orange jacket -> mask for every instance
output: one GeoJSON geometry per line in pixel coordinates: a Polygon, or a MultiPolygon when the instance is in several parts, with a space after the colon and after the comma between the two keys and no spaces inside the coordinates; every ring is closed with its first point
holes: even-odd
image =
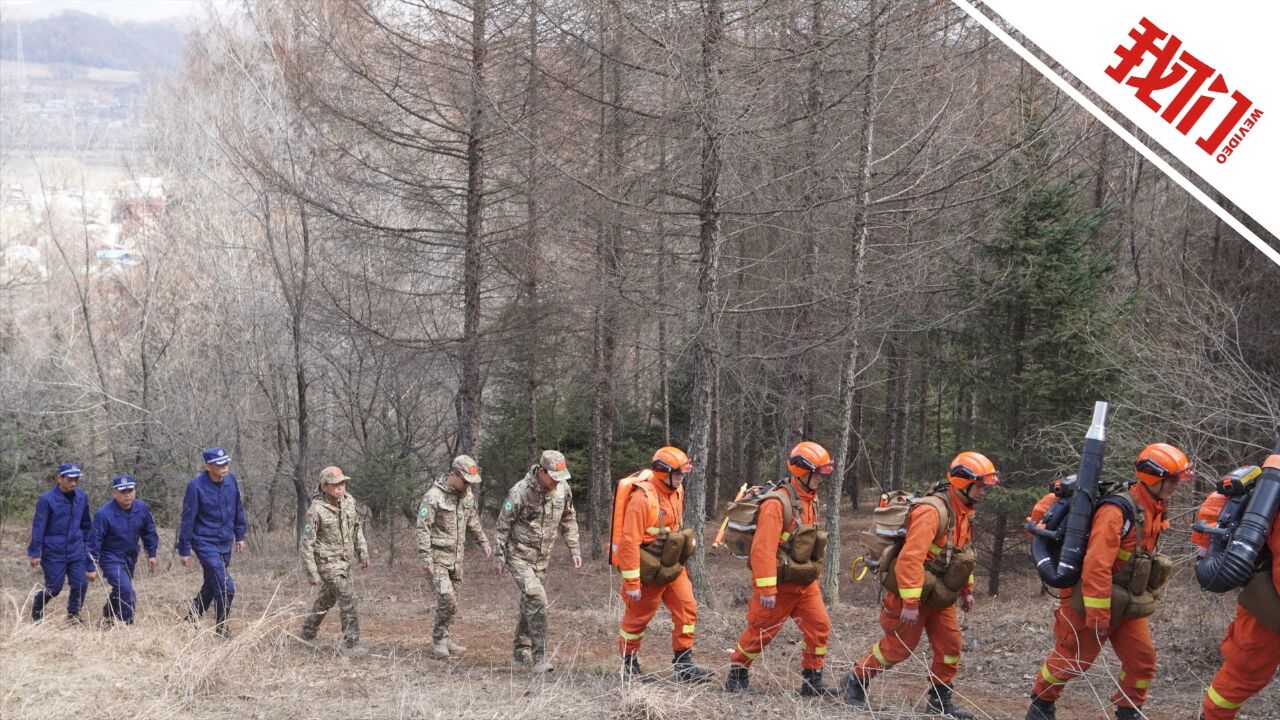
{"type": "MultiPolygon", "coordinates": [[[[1196,521],[1204,521],[1211,527],[1217,525],[1218,517],[1230,498],[1216,491],[1206,497],[1197,512],[1196,521]]],[[[1203,549],[1207,549],[1210,544],[1210,536],[1204,533],[1192,530],[1191,542],[1203,549]]]]}
{"type": "MultiPolygon", "coordinates": [[[[1040,523],[1044,516],[1052,505],[1058,500],[1058,496],[1054,493],[1050,492],[1037,501],[1030,514],[1027,518],[1028,522],[1040,523]]],[[[1031,535],[1030,531],[1026,531],[1027,535],[1031,535]]]]}
{"type": "Polygon", "coordinates": [[[654,541],[660,529],[665,528],[674,531],[680,528],[683,509],[683,487],[672,491],[664,481],[658,480],[653,482],[637,482],[627,501],[617,553],[618,564],[623,580],[623,590],[639,589],[640,585],[640,546],[654,541]],[[650,497],[657,497],[657,512],[655,517],[650,497]]]}
{"type": "MultiPolygon", "coordinates": [[[[926,504],[917,504],[911,510],[908,520],[908,532],[896,563],[895,574],[903,607],[909,609],[918,608],[923,592],[925,564],[939,554],[946,545],[947,537],[938,511],[926,504]]],[[[954,487],[948,487],[948,502],[954,521],[954,531],[951,539],[956,552],[968,546],[972,540],[971,521],[974,509],[963,500],[954,487]]],[[[971,575],[963,592],[970,593],[974,583],[971,575]]]]}
{"type": "Polygon", "coordinates": [[[801,522],[807,525],[816,525],[815,492],[808,490],[796,479],[792,479],[791,486],[800,504],[801,513],[799,519],[793,515],[790,527],[783,529],[783,502],[775,497],[762,502],[758,511],[757,528],[753,537],[749,561],[756,590],[763,595],[772,595],[777,593],[777,548],[783,541],[783,532],[792,533],[801,522]]]}
{"type": "MultiPolygon", "coordinates": [[[[1105,503],[1095,510],[1082,573],[1083,604],[1086,610],[1086,622],[1090,627],[1107,628],[1110,624],[1111,591],[1113,574],[1121,569],[1138,548],[1136,517],[1128,532],[1123,534],[1124,512],[1113,503],[1105,503]]],[[[1143,483],[1135,483],[1129,492],[1144,515],[1142,548],[1151,554],[1155,554],[1159,536],[1169,525],[1164,515],[1167,504],[1157,499],[1143,483]]]]}

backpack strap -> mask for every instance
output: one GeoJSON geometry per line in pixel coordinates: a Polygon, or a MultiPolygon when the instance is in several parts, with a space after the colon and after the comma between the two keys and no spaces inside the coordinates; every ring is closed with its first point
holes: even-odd
{"type": "Polygon", "coordinates": [[[793,506],[795,499],[789,483],[766,492],[763,496],[757,509],[757,517],[758,519],[759,508],[763,507],[765,501],[776,498],[782,506],[782,528],[781,543],[789,539],[791,526],[794,515],[793,506]]]}
{"type": "Polygon", "coordinates": [[[1099,499],[1098,506],[1109,504],[1116,506],[1122,511],[1124,521],[1121,532],[1121,538],[1127,535],[1131,529],[1136,529],[1137,537],[1137,543],[1140,547],[1144,537],[1145,514],[1137,504],[1127,488],[1123,490],[1110,493],[1099,499]]]}
{"type": "Polygon", "coordinates": [[[954,517],[950,510],[947,500],[935,494],[930,494],[912,500],[912,506],[922,504],[927,505],[938,512],[946,543],[944,547],[939,547],[931,542],[931,549],[936,555],[941,553],[944,548],[953,546],[954,517]]]}

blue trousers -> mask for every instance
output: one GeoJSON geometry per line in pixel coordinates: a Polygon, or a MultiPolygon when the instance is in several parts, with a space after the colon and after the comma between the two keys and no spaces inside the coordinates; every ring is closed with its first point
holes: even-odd
{"type": "Polygon", "coordinates": [[[70,586],[67,608],[68,615],[73,615],[79,613],[87,591],[88,583],[85,574],[87,567],[86,559],[82,557],[74,560],[59,560],[43,557],[40,564],[44,575],[44,588],[34,596],[32,608],[32,617],[37,620],[43,617],[44,608],[48,600],[59,595],[65,582],[70,586]]]}
{"type": "Polygon", "coordinates": [[[192,548],[201,566],[203,573],[203,582],[198,595],[192,600],[192,607],[197,614],[201,614],[212,605],[215,611],[216,622],[223,623],[229,615],[235,591],[232,579],[227,569],[231,560],[231,553],[204,548],[192,548]]]}
{"type": "Polygon", "coordinates": [[[107,602],[103,608],[103,617],[116,619],[132,625],[137,599],[133,586],[132,577],[138,559],[134,558],[126,561],[115,561],[109,560],[102,562],[101,567],[104,579],[112,587],[107,602]]]}

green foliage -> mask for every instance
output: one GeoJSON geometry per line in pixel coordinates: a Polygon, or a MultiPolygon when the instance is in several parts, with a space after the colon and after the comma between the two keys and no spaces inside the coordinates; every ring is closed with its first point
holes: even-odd
{"type": "MultiPolygon", "coordinates": [[[[499,396],[498,401],[488,409],[484,436],[481,445],[482,466],[486,483],[493,483],[485,494],[486,504],[494,506],[505,496],[506,489],[522,478],[536,458],[526,461],[525,436],[528,416],[523,397],[512,393],[499,396]]],[[[564,454],[573,477],[570,483],[576,497],[586,499],[588,474],[588,451],[590,435],[590,388],[585,385],[575,385],[559,397],[544,397],[540,399],[538,436],[542,449],[556,449],[564,454]]],[[[617,405],[611,459],[613,474],[617,476],[646,465],[653,451],[661,442],[661,429],[648,424],[644,412],[621,400],[617,405]]]]}
{"type": "Polygon", "coordinates": [[[423,480],[425,469],[422,463],[393,436],[383,436],[359,457],[354,467],[346,473],[352,477],[349,486],[350,492],[361,502],[368,506],[374,522],[385,525],[392,523],[397,516],[415,519],[418,501],[425,490],[423,480]]]}
{"type": "Polygon", "coordinates": [[[959,331],[952,334],[950,369],[957,382],[973,391],[976,421],[969,429],[969,443],[995,459],[1007,481],[1038,488],[1048,468],[1036,434],[1049,426],[1086,417],[1094,400],[1107,398],[1117,387],[1118,373],[1105,359],[1100,345],[1130,312],[1132,296],[1116,298],[1108,290],[1108,282],[1115,269],[1113,247],[1095,248],[1094,237],[1102,213],[1081,207],[1074,182],[1042,178],[1012,199],[1002,230],[977,248],[976,261],[956,279],[957,299],[975,308],[959,331]]]}

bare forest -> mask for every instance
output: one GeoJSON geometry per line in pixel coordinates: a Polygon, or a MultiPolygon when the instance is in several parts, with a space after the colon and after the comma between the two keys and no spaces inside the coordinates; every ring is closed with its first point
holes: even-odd
{"type": "MultiPolygon", "coordinates": [[[[1150,717],[1191,717],[1234,605],[1202,595],[1188,579],[1190,516],[1217,478],[1237,465],[1260,462],[1280,433],[1280,270],[945,0],[811,0],[664,2],[641,0],[246,0],[240,12],[209,20],[190,36],[184,65],[145,99],[146,146],[129,164],[135,175],[164,177],[165,208],[132,227],[133,263],[103,269],[80,211],[35,192],[41,220],[6,231],[6,241],[39,248],[41,273],[0,266],[0,523],[6,565],[19,553],[34,500],[66,458],[82,463],[95,507],[109,498],[105,478],[128,471],[169,536],[202,447],[225,446],[243,487],[253,561],[238,648],[266,648],[288,602],[305,600],[294,546],[321,467],[341,465],[366,513],[377,578],[361,595],[387,611],[364,630],[375,650],[415,630],[389,618],[429,616],[430,592],[414,578],[413,522],[423,491],[457,453],[473,454],[483,468],[482,517],[490,525],[504,494],[547,447],[568,457],[590,582],[565,601],[585,614],[583,663],[607,666],[615,641],[616,587],[603,562],[614,482],[667,443],[685,448],[693,460],[684,525],[711,532],[739,487],[785,474],[785,450],[804,438],[830,448],[838,478],[822,488],[829,542],[823,591],[845,633],[835,662],[852,661],[873,640],[875,591],[848,575],[867,513],[883,490],[927,488],[960,449],[986,453],[1003,477],[976,515],[981,613],[966,628],[1027,616],[1005,639],[1022,656],[1001,666],[998,636],[960,677],[987,676],[985,717],[1022,717],[1029,680],[1046,648],[1050,607],[1027,560],[1022,519],[1052,479],[1073,471],[1094,400],[1114,407],[1105,473],[1129,478],[1135,453],[1148,442],[1172,442],[1197,460],[1199,479],[1175,500],[1168,551],[1183,561],[1172,617],[1195,633],[1160,636],[1162,683],[1181,686],[1150,717]]],[[[553,687],[578,704],[560,707],[543,694],[491,708],[480,690],[435,707],[411,703],[364,710],[378,717],[582,715],[611,693],[607,670],[558,675],[553,687]]],[[[207,689],[228,680],[214,658],[156,637],[146,651],[187,663],[148,712],[195,714],[207,689]]],[[[731,638],[746,570],[703,543],[689,567],[697,594],[731,638]]],[[[714,712],[646,689],[600,706],[602,717],[673,718],[714,712]]],[[[16,627],[21,610],[4,608],[0,665],[51,631],[16,627]]],[[[510,583],[492,584],[495,665],[504,658],[510,583]]],[[[21,605],[30,579],[10,570],[0,586],[6,604],[21,605]]],[[[1106,693],[1077,692],[1078,718],[1103,717],[1106,693]]],[[[552,604],[552,637],[576,632],[569,611],[552,604]]],[[[244,697],[218,706],[228,716],[257,717],[244,697]]],[[[39,190],[64,186],[59,167],[43,165],[39,190]]],[[[395,663],[379,667],[399,693],[411,692],[395,663]]],[[[3,704],[32,678],[9,672],[3,704]]],[[[1279,717],[1261,694],[1248,718],[1279,717]]],[[[266,706],[261,717],[312,717],[266,706]]]]}

